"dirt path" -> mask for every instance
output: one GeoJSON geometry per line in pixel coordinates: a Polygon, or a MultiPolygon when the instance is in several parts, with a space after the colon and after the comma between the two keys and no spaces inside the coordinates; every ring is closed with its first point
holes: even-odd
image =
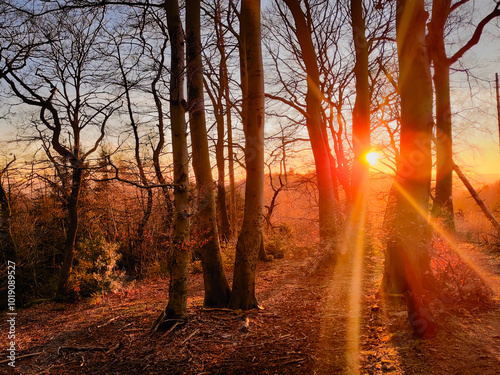
{"type": "MultiPolygon", "coordinates": [[[[400,302],[385,303],[376,299],[375,294],[381,274],[382,254],[374,250],[364,256],[361,273],[353,271],[353,261],[339,261],[335,266],[315,253],[300,259],[277,260],[259,265],[258,297],[263,309],[248,312],[202,309],[203,292],[201,275],[191,275],[188,323],[166,333],[151,333],[148,328],[164,307],[167,290],[167,280],[143,283],[121,293],[109,295],[97,301],[68,305],[47,303],[19,312],[17,324],[18,356],[39,353],[31,357],[19,358],[14,373],[4,363],[0,364],[0,373],[37,374],[243,374],[478,374],[500,374],[500,310],[498,306],[488,309],[443,308],[434,312],[441,328],[436,338],[425,341],[414,339],[407,321],[406,307],[400,302]],[[361,290],[358,299],[353,297],[352,290],[361,290]],[[363,278],[352,277],[361,274],[363,278]]],[[[0,331],[6,332],[6,317],[2,316],[0,331]]]]}

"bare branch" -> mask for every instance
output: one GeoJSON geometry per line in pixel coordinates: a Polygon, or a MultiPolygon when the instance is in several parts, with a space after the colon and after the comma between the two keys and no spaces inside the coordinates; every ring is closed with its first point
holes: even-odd
{"type": "Polygon", "coordinates": [[[129,184],[142,189],[165,188],[170,188],[183,187],[178,184],[155,184],[145,185],[129,180],[119,177],[119,168],[113,164],[110,157],[108,155],[107,160],[109,164],[115,171],[115,176],[111,178],[97,179],[92,179],[92,181],[101,182],[113,181],[117,181],[129,184]]]}
{"type": "Polygon", "coordinates": [[[489,14],[480,22],[476,28],[474,33],[470,40],[461,48],[450,58],[448,60],[449,64],[452,65],[459,59],[471,48],[478,43],[480,39],[485,26],[492,20],[500,15],[500,1],[497,2],[494,10],[489,14]]]}

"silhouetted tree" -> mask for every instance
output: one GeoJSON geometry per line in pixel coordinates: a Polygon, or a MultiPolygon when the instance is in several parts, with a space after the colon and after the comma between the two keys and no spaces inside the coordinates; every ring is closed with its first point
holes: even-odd
{"type": "Polygon", "coordinates": [[[170,96],[170,110],[174,171],[174,190],[175,212],[171,242],[169,269],[170,273],[168,305],[153,325],[153,329],[160,331],[165,330],[177,323],[186,319],[188,270],[189,254],[187,243],[189,233],[189,191],[188,168],[187,127],[185,119],[186,103],[184,96],[185,70],[184,36],[178,0],[165,2],[165,9],[167,16],[167,24],[171,47],[170,82],[169,92],[170,96]]]}
{"type": "Polygon", "coordinates": [[[428,38],[430,56],[433,62],[434,74],[433,78],[434,82],[436,98],[436,187],[432,210],[433,216],[442,218],[446,226],[451,230],[455,229],[452,189],[453,158],[452,121],[450,87],[450,67],[456,62],[471,48],[479,42],[484,28],[489,22],[500,15],[500,2],[496,1],[495,9],[479,22],[471,38],[451,57],[447,57],[445,39],[445,26],[450,14],[469,1],[458,1],[452,5],[450,0],[433,0],[431,21],[428,26],[429,32],[428,38]]]}
{"type": "Polygon", "coordinates": [[[262,244],[264,168],[264,132],[265,116],[264,75],[261,44],[260,0],[242,0],[241,4],[240,21],[240,53],[242,97],[242,117],[245,135],[245,162],[246,170],[245,205],[243,223],[237,242],[232,295],[230,305],[231,309],[250,309],[258,306],[255,294],[255,271],[260,248],[262,244]]]}
{"type": "Polygon", "coordinates": [[[186,33],[188,100],[192,149],[192,164],[195,175],[198,194],[198,223],[200,231],[200,243],[199,250],[202,262],[205,289],[204,306],[211,307],[225,307],[229,304],[230,296],[230,289],[224,272],[220,250],[215,205],[214,183],[212,177],[206,125],[203,89],[203,76],[202,53],[200,22],[200,0],[186,0],[186,33]]]}
{"type": "Polygon", "coordinates": [[[332,160],[330,149],[328,143],[328,135],[326,132],[326,127],[323,123],[322,110],[322,96],[320,86],[320,74],[318,64],[318,58],[313,44],[311,29],[307,22],[306,17],[300,6],[299,0],[283,0],[291,11],[295,24],[295,34],[299,42],[301,50],[301,55],[304,63],[307,76],[306,111],[306,124],[308,131],[314,157],[318,182],[320,237],[322,241],[333,241],[336,235],[336,215],[337,209],[334,193],[332,173],[333,168],[331,164],[332,160]]]}
{"type": "Polygon", "coordinates": [[[428,219],[432,160],[431,155],[431,140],[433,123],[432,108],[432,83],[430,67],[426,46],[425,27],[427,16],[424,6],[424,0],[398,0],[396,16],[399,69],[399,87],[401,99],[401,122],[400,161],[394,183],[396,187],[396,200],[391,232],[387,243],[383,286],[386,293],[399,294],[407,292],[409,303],[409,318],[416,333],[422,336],[432,335],[436,328],[425,302],[425,289],[432,289],[432,273],[430,265],[428,219]]]}
{"type": "MultiPolygon", "coordinates": [[[[103,13],[98,10],[83,13],[75,10],[30,19],[30,32],[38,34],[38,41],[31,41],[31,47],[26,45],[27,40],[20,36],[12,45],[24,45],[32,51],[25,61],[8,63],[3,78],[10,88],[13,94],[25,104],[38,109],[39,117],[34,126],[40,138],[45,140],[45,150],[48,158],[53,163],[63,187],[63,200],[67,213],[67,225],[65,245],[63,251],[64,255],[57,292],[58,297],[62,297],[66,294],[71,271],[79,223],[79,202],[84,184],[87,158],[97,150],[104,137],[107,122],[116,108],[121,95],[116,96],[109,91],[103,91],[102,80],[95,65],[104,62],[103,56],[97,45],[104,23],[103,13]],[[98,134],[91,146],[85,148],[83,131],[97,128],[98,134]]],[[[8,59],[8,50],[3,58],[8,59]]]]}
{"type": "Polygon", "coordinates": [[[365,33],[365,20],[363,14],[363,4],[362,0],[351,0],[351,14],[354,46],[356,57],[354,71],[356,82],[356,98],[353,110],[352,141],[354,156],[352,171],[352,178],[351,182],[353,201],[356,206],[358,201],[362,204],[366,194],[369,166],[366,159],[366,155],[370,149],[370,91],[369,82],[368,45],[365,33]]]}

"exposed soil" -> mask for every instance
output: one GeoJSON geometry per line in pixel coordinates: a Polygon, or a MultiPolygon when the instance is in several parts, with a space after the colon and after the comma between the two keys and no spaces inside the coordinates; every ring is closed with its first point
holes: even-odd
{"type": "MultiPolygon", "coordinates": [[[[500,307],[497,300],[492,305],[434,304],[433,311],[440,328],[436,338],[423,340],[414,338],[403,300],[383,301],[375,296],[381,276],[383,258],[380,252],[372,250],[365,255],[361,273],[352,271],[356,266],[354,261],[340,261],[335,265],[315,252],[300,258],[278,260],[258,265],[257,295],[263,309],[246,312],[202,308],[203,288],[201,274],[191,275],[188,322],[165,333],[150,332],[151,325],[166,304],[168,280],[160,280],[138,283],[122,291],[96,299],[75,304],[44,303],[18,312],[16,330],[17,358],[15,370],[4,362],[0,364],[0,373],[33,374],[353,374],[500,374],[500,307]],[[359,299],[351,290],[360,290],[359,299]],[[359,281],[354,275],[363,274],[359,281]]],[[[473,249],[477,263],[498,275],[498,261],[473,249]]],[[[7,332],[6,316],[2,316],[0,331],[7,332]]],[[[2,341],[2,354],[5,350],[5,337],[2,341]]]]}

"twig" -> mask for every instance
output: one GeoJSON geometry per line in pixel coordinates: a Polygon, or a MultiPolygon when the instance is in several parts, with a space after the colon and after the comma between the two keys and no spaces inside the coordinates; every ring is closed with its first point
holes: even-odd
{"type": "Polygon", "coordinates": [[[130,329],[125,329],[122,331],[126,332],[141,331],[145,331],[149,329],[146,328],[128,328],[130,329]]]}
{"type": "Polygon", "coordinates": [[[197,329],[189,335],[181,344],[181,346],[183,345],[200,331],[201,330],[197,329]]]}
{"type": "Polygon", "coordinates": [[[167,335],[171,333],[177,326],[181,324],[181,322],[177,321],[166,333],[165,335],[167,335]]]}
{"type": "Polygon", "coordinates": [[[305,358],[298,358],[300,359],[295,359],[286,361],[281,363],[277,363],[274,365],[278,365],[281,366],[289,364],[298,362],[302,362],[306,360],[305,358]]]}
{"type": "Polygon", "coordinates": [[[102,347],[77,347],[63,346],[58,348],[57,353],[59,356],[61,350],[76,351],[106,351],[109,349],[102,347]]]}
{"type": "Polygon", "coordinates": [[[97,328],[100,328],[105,326],[109,324],[115,320],[121,317],[121,315],[119,315],[115,317],[110,319],[110,320],[105,323],[101,325],[97,326],[97,328]]]}
{"type": "MultiPolygon", "coordinates": [[[[16,356],[15,359],[16,360],[23,358],[25,358],[40,355],[44,353],[42,352],[35,352],[37,353],[32,353],[19,356],[16,356]]],[[[6,363],[12,361],[9,359],[4,360],[0,361],[0,364],[6,363]]]]}

